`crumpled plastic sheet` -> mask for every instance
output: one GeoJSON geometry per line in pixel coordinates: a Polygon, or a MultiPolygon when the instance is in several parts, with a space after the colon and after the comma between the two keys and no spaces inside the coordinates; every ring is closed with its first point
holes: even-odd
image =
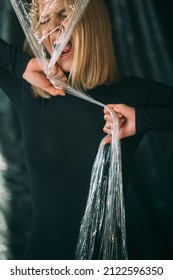
{"type": "MultiPolygon", "coordinates": [[[[102,140],[93,166],[91,177],[89,194],[85,212],[82,220],[74,258],[79,259],[127,259],[126,233],[125,222],[125,212],[122,180],[121,153],[120,144],[118,138],[118,122],[115,113],[108,108],[113,119],[112,138],[112,142],[109,146],[104,144],[105,139],[102,140]]],[[[46,20],[46,17],[57,4],[58,0],[42,0],[34,1],[10,0],[26,36],[28,42],[34,54],[38,59],[45,73],[55,87],[63,86],[66,92],[77,97],[100,106],[105,107],[105,105],[95,100],[83,92],[80,92],[56,77],[50,75],[52,69],[56,63],[58,58],[69,40],[76,25],[85,11],[90,0],[74,0],[72,5],[68,7],[72,10],[62,24],[66,27],[62,29],[62,25],[55,24],[53,28],[43,34],[40,34],[39,27],[42,20],[46,20]],[[57,36],[55,49],[51,52],[51,57],[48,61],[46,51],[43,43],[44,39],[57,29],[59,31],[57,36]],[[44,5],[38,21],[37,17],[38,5],[44,5]]]]}
{"type": "Polygon", "coordinates": [[[121,170],[121,161],[120,144],[117,139],[118,131],[118,125],[117,120],[113,112],[111,112],[113,120],[113,136],[111,145],[105,145],[104,142],[107,136],[101,141],[93,167],[91,178],[89,195],[84,216],[82,221],[76,252],[76,259],[93,259],[91,258],[108,260],[115,259],[127,259],[126,237],[125,220],[125,213],[123,196],[123,192],[121,170]]]}

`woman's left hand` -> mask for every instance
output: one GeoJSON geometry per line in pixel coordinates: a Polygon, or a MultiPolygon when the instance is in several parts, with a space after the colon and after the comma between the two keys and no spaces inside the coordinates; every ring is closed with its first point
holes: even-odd
{"type": "MultiPolygon", "coordinates": [[[[136,125],[135,112],[135,108],[128,106],[124,104],[111,104],[107,105],[109,107],[115,112],[118,118],[119,124],[119,131],[118,138],[121,139],[132,136],[136,134],[136,125]]],[[[110,135],[109,139],[108,137],[105,144],[111,143],[112,137],[112,123],[113,121],[111,116],[110,113],[107,108],[104,108],[104,118],[106,121],[103,131],[109,135],[110,135]]]]}

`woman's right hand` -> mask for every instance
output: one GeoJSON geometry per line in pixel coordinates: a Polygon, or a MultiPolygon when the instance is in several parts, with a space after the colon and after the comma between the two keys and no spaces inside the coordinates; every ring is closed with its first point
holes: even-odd
{"type": "MultiPolygon", "coordinates": [[[[117,116],[119,124],[119,128],[118,139],[120,140],[124,138],[132,136],[136,134],[136,123],[135,108],[128,106],[124,104],[109,104],[108,107],[114,111],[117,116]]],[[[109,137],[107,137],[105,144],[111,143],[112,137],[112,122],[113,122],[110,112],[107,108],[104,108],[104,118],[106,122],[104,127],[103,130],[103,131],[109,135],[109,137]]]]}
{"type": "MultiPolygon", "coordinates": [[[[33,85],[40,88],[48,93],[53,96],[60,95],[64,96],[65,94],[65,90],[60,86],[58,86],[55,88],[50,81],[43,71],[41,66],[36,58],[32,58],[28,63],[24,73],[22,77],[28,82],[33,85]]],[[[59,66],[56,65],[51,71],[49,75],[50,76],[56,77],[60,79],[65,83],[68,83],[68,80],[64,73],[59,66]]]]}

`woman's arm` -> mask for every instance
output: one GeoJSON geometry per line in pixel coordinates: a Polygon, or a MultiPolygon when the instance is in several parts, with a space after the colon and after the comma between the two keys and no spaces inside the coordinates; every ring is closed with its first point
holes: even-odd
{"type": "Polygon", "coordinates": [[[27,65],[31,58],[29,55],[21,51],[20,51],[15,47],[14,46],[7,43],[3,40],[0,38],[0,67],[8,71],[14,76],[19,78],[22,77],[27,65]]]}
{"type": "Polygon", "coordinates": [[[157,131],[161,130],[164,131],[164,130],[168,131],[173,130],[173,87],[159,82],[155,82],[153,81],[147,80],[148,87],[147,91],[143,93],[144,97],[144,101],[142,105],[143,106],[138,106],[135,108],[136,114],[136,129],[137,133],[145,133],[149,131],[157,131]]]}
{"type": "Polygon", "coordinates": [[[173,129],[173,106],[169,108],[159,107],[144,109],[140,108],[136,108],[136,129],[138,133],[145,133],[148,131],[172,131],[173,129]]]}
{"type": "MultiPolygon", "coordinates": [[[[136,123],[135,112],[135,108],[122,104],[108,104],[110,105],[106,105],[110,108],[115,112],[118,119],[119,125],[119,131],[118,138],[121,139],[132,136],[136,134],[136,123]]],[[[112,118],[108,109],[106,108],[104,108],[104,118],[106,121],[105,125],[103,129],[104,132],[110,135],[111,136],[107,139],[107,143],[110,143],[111,141],[112,127],[112,118]]]]}
{"type": "MultiPolygon", "coordinates": [[[[122,139],[126,137],[132,136],[136,134],[143,134],[149,131],[155,131],[164,130],[166,131],[173,130],[173,89],[172,87],[158,82],[154,82],[149,80],[137,79],[133,79],[133,90],[135,87],[135,83],[137,80],[137,91],[135,90],[136,103],[136,107],[129,106],[122,104],[112,104],[108,105],[115,111],[118,117],[121,116],[119,124],[120,122],[119,138],[122,139]]],[[[111,134],[111,124],[112,120],[110,114],[106,108],[104,111],[104,116],[106,123],[103,130],[106,134],[111,134]]]]}
{"type": "MultiPolygon", "coordinates": [[[[65,93],[63,89],[61,87],[57,89],[51,84],[49,80],[46,76],[36,58],[31,58],[29,55],[22,51],[20,51],[15,47],[14,46],[7,43],[0,38],[0,67],[8,71],[14,76],[18,78],[23,78],[28,82],[33,85],[38,87],[47,92],[51,95],[64,95],[65,93]]],[[[57,76],[63,78],[64,82],[67,82],[67,79],[64,74],[62,70],[58,67],[56,67],[56,71],[58,74],[57,76]]]]}

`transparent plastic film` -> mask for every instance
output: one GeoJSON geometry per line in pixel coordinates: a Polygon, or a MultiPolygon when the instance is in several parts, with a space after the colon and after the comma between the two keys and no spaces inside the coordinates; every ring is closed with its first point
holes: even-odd
{"type": "Polygon", "coordinates": [[[70,3],[67,10],[64,9],[63,1],[61,0],[10,0],[25,34],[27,40],[34,54],[39,60],[44,71],[48,76],[51,71],[50,71],[57,61],[60,55],[67,51],[71,46],[71,39],[72,33],[76,24],[77,24],[85,10],[90,0],[65,1],[70,3]]]}
{"type": "MultiPolygon", "coordinates": [[[[125,212],[122,181],[121,156],[120,144],[118,138],[118,123],[117,118],[114,112],[109,109],[113,119],[112,141],[110,145],[104,145],[105,138],[102,140],[93,166],[91,177],[90,188],[85,213],[81,223],[80,231],[75,254],[75,259],[127,259],[125,220],[125,212]]],[[[77,90],[54,74],[54,67],[56,67],[60,57],[71,51],[73,43],[73,32],[76,25],[80,20],[87,7],[89,0],[23,0],[10,0],[26,36],[26,38],[34,55],[38,60],[41,65],[43,70],[54,86],[58,88],[61,86],[70,94],[105,108],[105,105],[92,98],[83,92],[77,90]]]]}
{"type": "Polygon", "coordinates": [[[95,161],[93,166],[90,184],[90,188],[86,207],[83,219],[82,219],[78,242],[76,249],[75,259],[101,259],[105,260],[118,259],[128,259],[126,240],[125,213],[122,179],[121,156],[120,143],[118,139],[118,133],[119,127],[117,118],[114,112],[107,107],[111,114],[113,120],[112,133],[112,141],[110,145],[105,145],[105,143],[107,136],[101,141],[95,161]]]}
{"type": "Polygon", "coordinates": [[[80,92],[76,90],[57,76],[51,75],[55,71],[51,71],[58,59],[66,44],[70,39],[72,35],[73,29],[80,19],[86,8],[90,0],[83,0],[69,1],[74,3],[69,6],[68,11],[68,15],[63,12],[62,4],[61,6],[62,1],[56,0],[10,0],[11,3],[22,27],[30,47],[35,57],[37,57],[40,64],[42,68],[45,73],[49,78],[52,84],[57,88],[61,86],[70,94],[84,99],[89,101],[87,96],[80,92]],[[49,53],[45,46],[46,43],[46,39],[52,40],[52,44],[49,49],[49,53]],[[49,37],[52,35],[51,39],[49,37]],[[58,15],[55,13],[58,12],[58,15]]]}

